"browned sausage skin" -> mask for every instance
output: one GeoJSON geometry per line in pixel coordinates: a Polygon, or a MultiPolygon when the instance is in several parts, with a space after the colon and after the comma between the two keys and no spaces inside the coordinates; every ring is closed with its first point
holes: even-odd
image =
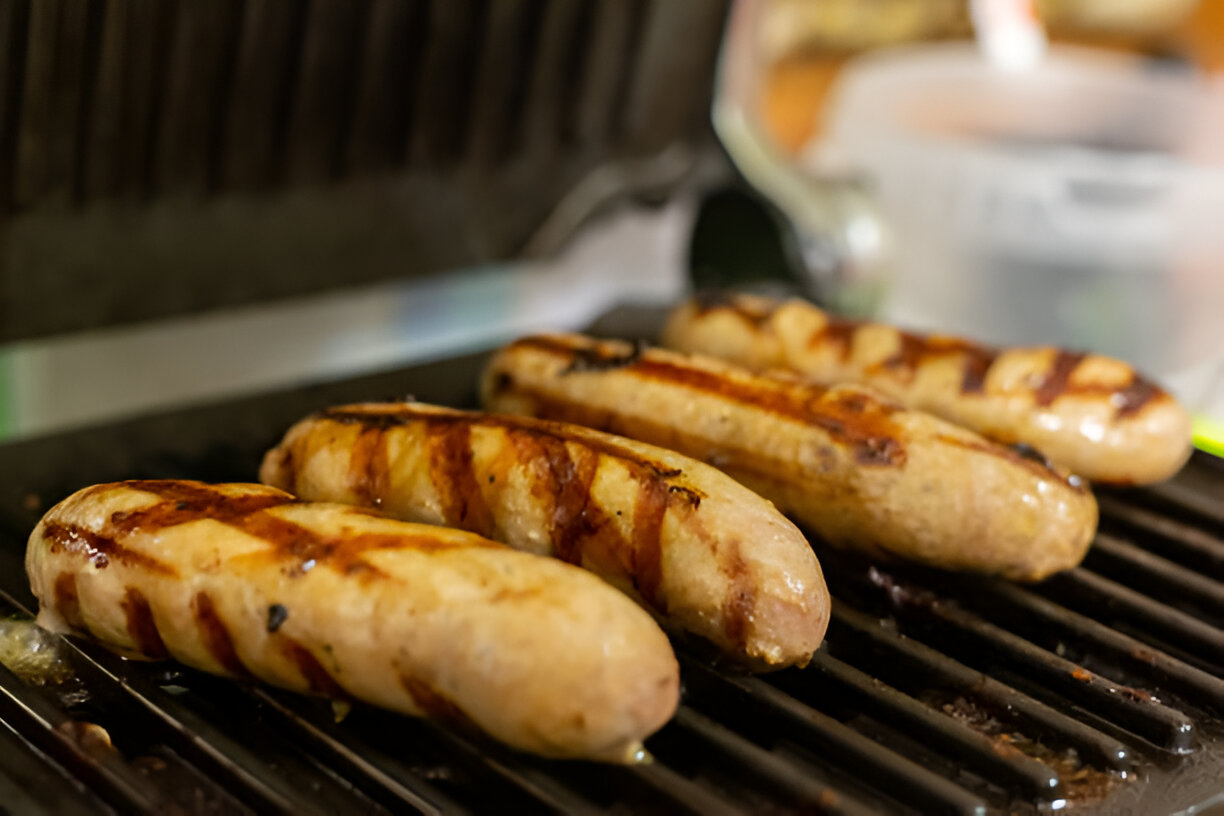
{"type": "Polygon", "coordinates": [[[86,635],[125,656],[149,659],[170,658],[206,671],[341,699],[357,699],[409,714],[463,720],[515,747],[548,756],[631,762],[641,749],[641,740],[671,718],[678,701],[678,666],[666,637],[649,615],[596,577],[569,565],[519,552],[470,533],[403,522],[348,505],[303,502],[263,485],[213,485],[184,481],[139,481],[99,485],[79,491],[50,510],[31,535],[25,565],[40,608],[39,623],[49,629],[86,635]]]}
{"type": "Polygon", "coordinates": [[[1025,443],[1090,480],[1123,484],[1145,484],[1168,478],[1184,464],[1192,451],[1190,415],[1173,397],[1116,359],[1047,347],[992,349],[957,337],[912,334],[886,325],[839,319],[802,300],[778,301],[744,294],[694,299],[673,310],[664,330],[663,344],[676,350],[713,355],[755,370],[788,369],[827,386],[848,381],[867,385],[912,408],[928,411],[1003,443],[1025,443]]]}
{"type": "Polygon", "coordinates": [[[821,387],[789,375],[762,375],[710,358],[651,349],[638,352],[626,343],[597,341],[572,334],[524,338],[497,352],[486,370],[483,385],[486,404],[493,410],[535,415],[584,424],[680,451],[715,465],[759,493],[833,544],[947,568],[987,572],[1023,580],[1036,580],[1079,563],[1089,545],[1097,522],[1096,502],[1081,480],[1030,455],[992,443],[971,432],[920,412],[912,412],[859,386],[821,387]]]}
{"type": "Polygon", "coordinates": [[[652,611],[668,628],[697,635],[753,669],[770,669],[807,662],[821,641],[828,621],[829,597],[817,559],[801,532],[772,505],[714,468],[669,450],[576,426],[513,416],[497,416],[414,403],[373,403],[333,408],[298,422],[265,458],[260,479],[306,498],[374,506],[403,519],[464,528],[537,554],[553,556],[590,569],[652,611]]]}

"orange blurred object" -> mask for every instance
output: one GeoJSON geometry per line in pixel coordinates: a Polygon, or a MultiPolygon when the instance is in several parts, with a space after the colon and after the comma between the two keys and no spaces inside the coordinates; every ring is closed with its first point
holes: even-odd
{"type": "MultiPolygon", "coordinates": [[[[1133,21],[1136,28],[1128,28],[1107,15],[1091,14],[1090,4],[1037,3],[1046,15],[1052,41],[1140,53],[1155,53],[1180,57],[1208,72],[1224,72],[1224,0],[1201,0],[1190,7],[1183,3],[1184,10],[1171,8],[1162,15],[1154,14],[1133,21]]],[[[785,153],[795,155],[822,130],[826,99],[843,65],[862,49],[838,46],[836,40],[814,38],[812,43],[799,45],[770,65],[762,98],[762,117],[771,136],[785,153]]],[[[922,30],[920,40],[968,37],[967,18],[951,14],[940,4],[937,23],[922,30]]],[[[793,13],[794,9],[785,0],[777,6],[793,13]]]]}

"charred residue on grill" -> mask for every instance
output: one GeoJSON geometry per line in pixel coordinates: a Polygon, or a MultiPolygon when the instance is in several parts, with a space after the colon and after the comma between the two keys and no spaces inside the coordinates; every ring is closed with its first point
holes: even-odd
{"type": "Polygon", "coordinates": [[[168,652],[158,630],[147,598],[136,587],[127,587],[120,604],[125,616],[127,630],[132,637],[139,651],[146,656],[158,659],[168,657],[168,652]]]}
{"type": "Polygon", "coordinates": [[[604,346],[581,347],[571,349],[571,361],[559,372],[560,376],[581,373],[606,371],[630,366],[639,360],[647,347],[643,341],[637,341],[626,351],[613,351],[610,347],[604,346]]]}
{"type": "Polygon", "coordinates": [[[278,603],[268,606],[266,625],[266,632],[273,633],[278,631],[288,618],[289,613],[287,607],[278,603]]]}
{"type": "Polygon", "coordinates": [[[206,592],[200,591],[195,596],[192,603],[193,611],[203,644],[220,666],[230,675],[241,678],[251,678],[251,673],[236,652],[231,635],[224,622],[219,615],[212,599],[206,592]]]}
{"type": "Polygon", "coordinates": [[[1082,762],[1074,748],[1061,749],[1008,728],[989,711],[967,696],[946,691],[932,691],[917,697],[920,701],[991,739],[995,751],[1003,756],[1022,754],[1042,763],[1056,773],[1063,786],[1063,798],[1073,805],[1087,805],[1103,800],[1120,786],[1136,777],[1096,768],[1082,762]]]}

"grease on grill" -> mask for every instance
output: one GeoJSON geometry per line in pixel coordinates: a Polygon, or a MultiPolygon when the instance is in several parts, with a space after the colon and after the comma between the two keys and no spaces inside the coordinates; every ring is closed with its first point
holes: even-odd
{"type": "Polygon", "coordinates": [[[1065,798],[1070,805],[1089,805],[1103,800],[1121,786],[1133,780],[1135,775],[1095,768],[1082,762],[1073,748],[1058,748],[1011,729],[985,708],[965,696],[942,691],[933,691],[918,697],[921,702],[947,715],[991,739],[996,751],[1003,756],[1018,752],[1040,762],[1056,773],[1062,783],[1065,798]]]}

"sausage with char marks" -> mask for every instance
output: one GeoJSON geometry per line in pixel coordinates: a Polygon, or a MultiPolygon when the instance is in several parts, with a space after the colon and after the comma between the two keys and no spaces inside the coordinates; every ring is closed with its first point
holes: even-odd
{"type": "Polygon", "coordinates": [[[260,479],[305,498],[376,506],[402,519],[461,527],[534,553],[553,556],[592,570],[649,609],[670,629],[695,634],[751,668],[768,669],[807,662],[821,641],[828,621],[829,598],[819,564],[804,535],[768,502],[713,468],[674,452],[580,427],[519,417],[485,415],[415,403],[385,403],[337,407],[300,421],[265,458],[260,479]]]}
{"type": "Polygon", "coordinates": [[[1079,564],[1093,537],[1097,519],[1096,502],[1082,481],[1028,453],[1006,448],[927,414],[909,411],[860,386],[821,387],[789,375],[760,375],[718,360],[653,349],[636,353],[627,343],[597,341],[572,334],[524,338],[499,351],[487,368],[482,389],[489,409],[575,422],[670,448],[713,464],[756,491],[833,544],[948,568],[980,571],[1031,581],[1079,564]]]}
{"type": "Polygon", "coordinates": [[[793,371],[826,386],[850,381],[869,386],[913,409],[925,410],[1003,443],[1025,443],[1090,480],[1124,484],[1143,484],[1163,480],[1178,471],[1192,452],[1190,415],[1172,396],[1137,374],[1129,365],[1112,358],[1045,347],[992,349],[955,337],[912,334],[886,325],[842,320],[802,300],[779,301],[748,295],[693,299],[674,310],[664,330],[663,344],[679,351],[708,354],[757,370],[780,369],[793,371]]]}
{"type": "Polygon", "coordinates": [[[104,484],[79,491],[50,510],[30,536],[26,564],[31,586],[40,603],[39,623],[50,630],[87,635],[125,656],[150,659],[169,657],[210,673],[261,680],[296,691],[364,701],[409,714],[464,721],[519,749],[549,756],[624,762],[636,758],[644,738],[667,722],[678,704],[678,666],[666,637],[649,615],[594,576],[567,564],[519,552],[467,532],[408,523],[348,505],[303,502],[268,486],[166,480],[104,484]]]}

